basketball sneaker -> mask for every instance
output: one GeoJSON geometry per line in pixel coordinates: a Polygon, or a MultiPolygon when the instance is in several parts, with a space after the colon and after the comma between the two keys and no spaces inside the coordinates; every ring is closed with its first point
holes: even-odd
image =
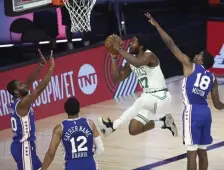
{"type": "Polygon", "coordinates": [[[102,117],[99,117],[97,118],[98,124],[100,127],[101,132],[102,132],[105,137],[108,136],[116,130],[113,128],[113,123],[110,118],[107,118],[107,121],[104,121],[102,117]]]}
{"type": "Polygon", "coordinates": [[[165,116],[160,119],[160,120],[164,122],[164,126],[163,124],[162,129],[167,129],[171,131],[173,136],[176,137],[178,136],[178,131],[173,118],[171,114],[166,114],[165,116]]]}

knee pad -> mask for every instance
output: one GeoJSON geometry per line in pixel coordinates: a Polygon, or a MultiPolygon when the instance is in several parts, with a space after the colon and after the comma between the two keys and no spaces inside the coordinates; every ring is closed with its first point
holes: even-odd
{"type": "Polygon", "coordinates": [[[198,149],[198,145],[187,145],[187,151],[197,151],[198,149]]]}
{"type": "Polygon", "coordinates": [[[198,145],[198,149],[206,150],[207,149],[207,145],[198,145]]]}

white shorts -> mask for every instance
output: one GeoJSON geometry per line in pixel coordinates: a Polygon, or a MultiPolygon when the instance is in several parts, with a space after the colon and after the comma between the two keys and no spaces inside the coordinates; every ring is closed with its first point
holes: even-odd
{"type": "Polygon", "coordinates": [[[136,117],[134,117],[134,119],[139,121],[144,125],[151,120],[153,120],[153,115],[154,115],[159,112],[159,111],[164,109],[164,107],[168,107],[171,102],[171,96],[169,92],[167,91],[159,91],[161,92],[151,93],[142,93],[140,98],[136,99],[139,100],[141,100],[141,102],[147,103],[147,109],[141,109],[136,117]]]}

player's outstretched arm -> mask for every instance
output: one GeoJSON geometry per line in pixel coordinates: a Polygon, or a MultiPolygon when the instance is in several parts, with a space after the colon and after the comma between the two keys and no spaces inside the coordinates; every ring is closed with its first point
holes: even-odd
{"type": "Polygon", "coordinates": [[[46,63],[46,59],[45,58],[41,52],[39,48],[38,50],[40,57],[40,62],[36,68],[28,77],[26,81],[26,83],[29,89],[31,87],[33,83],[38,77],[43,67],[46,63]]]}
{"type": "Polygon", "coordinates": [[[125,66],[120,69],[118,67],[117,62],[117,58],[118,57],[114,56],[111,55],[112,64],[111,68],[111,72],[112,78],[115,83],[119,83],[125,79],[131,74],[131,70],[130,65],[129,63],[126,63],[125,66]]]}
{"type": "Polygon", "coordinates": [[[53,74],[54,68],[55,67],[53,55],[53,51],[51,51],[50,62],[50,66],[48,71],[43,79],[36,88],[37,89],[33,90],[31,94],[24,97],[18,105],[18,111],[20,115],[21,116],[25,116],[27,113],[27,111],[32,103],[36,102],[35,101],[41,94],[47,86],[49,83],[53,74]]]}
{"type": "Polygon", "coordinates": [[[170,50],[183,65],[184,66],[188,67],[192,69],[193,67],[193,66],[192,62],[191,62],[189,57],[183,53],[182,52],[177,46],[174,42],[172,38],[163,30],[160,26],[152,17],[149,13],[146,13],[145,16],[147,17],[149,22],[154,26],[155,26],[160,35],[162,39],[166,45],[170,50]]]}
{"type": "Polygon", "coordinates": [[[50,145],[48,150],[46,154],[45,155],[45,156],[41,170],[47,170],[48,166],[49,167],[53,160],[55,156],[55,154],[60,143],[62,134],[62,128],[60,124],[58,125],[54,128],[52,137],[50,145]]]}
{"type": "Polygon", "coordinates": [[[104,146],[102,140],[96,127],[93,121],[92,120],[88,120],[89,123],[93,132],[94,138],[95,151],[95,155],[97,155],[97,156],[103,153],[104,151],[104,146]]]}
{"type": "Polygon", "coordinates": [[[218,86],[217,80],[215,79],[211,93],[212,100],[215,108],[219,110],[220,110],[224,109],[224,104],[220,101],[219,97],[218,86]]]}

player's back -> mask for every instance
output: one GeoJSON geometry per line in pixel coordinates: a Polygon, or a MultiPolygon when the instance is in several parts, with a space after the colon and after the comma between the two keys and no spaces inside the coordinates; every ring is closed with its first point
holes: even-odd
{"type": "Polygon", "coordinates": [[[208,71],[202,66],[198,64],[194,64],[194,70],[191,75],[185,78],[184,77],[182,89],[183,87],[183,93],[184,103],[187,104],[194,105],[192,104],[203,105],[208,105],[207,102],[207,97],[212,88],[214,81],[214,77],[212,73],[208,71]]]}
{"type": "Polygon", "coordinates": [[[10,114],[11,127],[13,132],[14,132],[13,142],[20,143],[26,141],[34,141],[36,140],[35,133],[34,114],[34,112],[31,106],[30,108],[27,115],[22,117],[18,115],[17,110],[17,106],[20,101],[19,97],[18,99],[14,100],[12,100],[9,106],[10,114]]]}
{"type": "Polygon", "coordinates": [[[208,105],[207,101],[207,97],[213,86],[214,81],[214,77],[212,73],[208,71],[202,66],[198,64],[194,64],[194,69],[191,75],[187,77],[184,78],[182,87],[183,93],[183,101],[185,105],[184,115],[185,115],[188,120],[188,115],[192,122],[194,120],[199,120],[207,122],[211,121],[211,111],[208,105]]]}
{"type": "Polygon", "coordinates": [[[63,131],[62,136],[62,143],[64,148],[65,160],[65,164],[66,170],[96,170],[96,164],[93,157],[94,153],[93,152],[93,132],[86,118],[78,118],[76,119],[72,119],[64,120],[62,123],[62,127],[63,131]]]}
{"type": "Polygon", "coordinates": [[[208,105],[207,101],[207,97],[213,86],[213,85],[215,78],[212,73],[208,71],[202,66],[198,64],[194,64],[193,69],[194,67],[192,74],[189,76],[184,78],[183,83],[182,89],[183,91],[183,99],[185,107],[184,110],[182,118],[183,122],[183,129],[184,143],[188,145],[206,145],[211,144],[213,140],[211,136],[211,123],[212,121],[211,110],[208,105]]]}

